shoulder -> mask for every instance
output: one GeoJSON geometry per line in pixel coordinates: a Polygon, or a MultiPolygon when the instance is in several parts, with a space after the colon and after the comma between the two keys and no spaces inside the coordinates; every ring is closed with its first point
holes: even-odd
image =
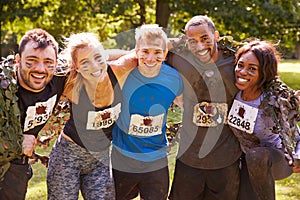
{"type": "Polygon", "coordinates": [[[54,75],[51,81],[52,82],[56,83],[58,87],[62,87],[61,86],[63,87],[67,79],[69,74],[65,75],[62,75],[64,76],[58,75],[54,75]]]}
{"type": "Polygon", "coordinates": [[[174,68],[167,64],[163,62],[162,65],[161,70],[163,73],[163,74],[172,76],[179,77],[179,71],[178,73],[177,69],[174,68]]]}

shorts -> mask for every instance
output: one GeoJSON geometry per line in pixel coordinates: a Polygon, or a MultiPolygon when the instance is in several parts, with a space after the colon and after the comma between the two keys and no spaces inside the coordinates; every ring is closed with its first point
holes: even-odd
{"type": "Polygon", "coordinates": [[[143,173],[132,173],[124,172],[113,169],[113,175],[115,183],[116,196],[116,200],[127,200],[131,199],[135,197],[139,194],[143,200],[163,200],[167,199],[169,186],[169,175],[168,166],[159,170],[151,172],[143,173]]]}
{"type": "Polygon", "coordinates": [[[239,188],[239,182],[240,178],[239,171],[239,160],[230,166],[224,168],[218,169],[200,169],[191,167],[185,164],[179,160],[176,160],[176,164],[175,168],[174,177],[169,199],[172,200],[230,200],[237,199],[238,192],[239,188]]]}
{"type": "Polygon", "coordinates": [[[26,195],[28,184],[29,181],[32,176],[33,175],[31,167],[27,160],[24,165],[19,158],[16,160],[11,162],[8,170],[4,176],[4,180],[0,183],[0,199],[3,200],[24,200],[26,195]]]}
{"type": "Polygon", "coordinates": [[[277,149],[269,147],[254,147],[256,148],[249,149],[246,154],[243,154],[242,159],[241,179],[239,195],[239,199],[242,200],[271,199],[275,199],[276,196],[275,191],[275,180],[280,180],[286,178],[292,174],[292,166],[289,165],[287,160],[282,150],[277,149]]]}
{"type": "Polygon", "coordinates": [[[133,198],[140,194],[140,197],[144,200],[163,200],[167,199],[169,188],[169,172],[167,164],[167,158],[151,162],[144,162],[132,159],[121,154],[115,149],[113,148],[113,174],[115,185],[116,196],[116,200],[128,200],[133,198]],[[122,170],[118,167],[114,167],[116,160],[122,161],[126,167],[126,169],[122,170]],[[157,169],[152,166],[157,164],[156,163],[160,166],[164,166],[157,169]],[[133,169],[135,165],[138,169],[133,169]]]}

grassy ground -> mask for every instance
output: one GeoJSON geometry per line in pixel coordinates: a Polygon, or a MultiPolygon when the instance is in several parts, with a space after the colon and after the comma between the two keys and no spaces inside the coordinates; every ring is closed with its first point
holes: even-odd
{"type": "MultiPolygon", "coordinates": [[[[26,200],[42,200],[47,199],[46,192],[46,170],[47,170],[44,166],[39,163],[33,165],[34,177],[30,180],[26,200]]],[[[300,174],[294,174],[289,177],[285,179],[280,181],[276,181],[276,200],[296,200],[300,199],[300,174]]],[[[286,60],[281,63],[279,68],[280,74],[281,79],[291,87],[294,89],[300,89],[300,61],[292,60],[286,60]]],[[[170,178],[173,179],[173,173],[175,160],[176,150],[175,146],[170,153],[169,157],[170,171],[170,178]]],[[[38,147],[37,151],[43,154],[47,154],[50,152],[50,148],[45,150],[38,147]]],[[[172,121],[176,121],[176,116],[170,114],[172,121]]],[[[82,200],[82,198],[80,195],[79,199],[82,200]]]]}
{"type": "MultiPolygon", "coordinates": [[[[298,172],[297,174],[293,174],[289,177],[283,180],[277,181],[276,184],[276,196],[278,200],[296,200],[300,199],[300,184],[299,186],[300,179],[300,175],[298,172]]],[[[300,61],[294,60],[286,60],[279,66],[280,77],[284,82],[292,88],[298,90],[300,89],[300,61]]]]}

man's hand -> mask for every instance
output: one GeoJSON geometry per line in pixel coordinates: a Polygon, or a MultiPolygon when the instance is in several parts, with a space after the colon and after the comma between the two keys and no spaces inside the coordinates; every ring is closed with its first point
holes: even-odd
{"type": "Polygon", "coordinates": [[[34,151],[34,149],[37,143],[36,139],[34,135],[30,135],[24,134],[24,137],[22,145],[23,149],[23,152],[26,156],[31,157],[34,151]]]}
{"type": "Polygon", "coordinates": [[[293,167],[293,173],[300,173],[300,167],[294,166],[293,167]]]}
{"type": "Polygon", "coordinates": [[[298,91],[295,91],[295,95],[298,99],[298,105],[300,105],[300,90],[296,90],[298,91]]]}
{"type": "Polygon", "coordinates": [[[293,158],[294,156],[293,169],[293,173],[300,173],[300,161],[299,157],[300,159],[299,155],[294,155],[293,158]]]}

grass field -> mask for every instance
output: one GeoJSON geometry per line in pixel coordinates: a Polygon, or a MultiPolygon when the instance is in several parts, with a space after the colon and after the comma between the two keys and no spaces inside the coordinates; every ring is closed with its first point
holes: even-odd
{"type": "MultiPolygon", "coordinates": [[[[30,180],[26,200],[42,200],[47,199],[46,194],[46,170],[47,170],[44,166],[39,163],[33,165],[34,177],[30,180]]],[[[291,176],[283,180],[276,182],[276,200],[300,200],[300,174],[292,174],[291,176]]],[[[280,65],[279,70],[281,79],[286,83],[292,88],[297,90],[300,89],[300,61],[292,60],[284,60],[280,65]]],[[[173,148],[169,156],[170,172],[170,178],[172,179],[173,175],[174,165],[175,162],[176,148],[173,148]]],[[[43,154],[49,154],[51,149],[49,148],[45,150],[41,148],[38,148],[37,151],[43,154]]],[[[171,114],[170,117],[173,118],[173,121],[176,121],[176,116],[171,114]]],[[[82,196],[78,199],[82,200],[82,196]]]]}

